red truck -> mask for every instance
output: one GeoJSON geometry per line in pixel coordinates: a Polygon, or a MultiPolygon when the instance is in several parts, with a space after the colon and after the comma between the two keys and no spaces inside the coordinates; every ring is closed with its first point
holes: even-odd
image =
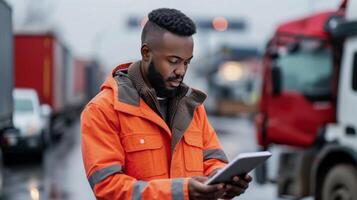
{"type": "Polygon", "coordinates": [[[60,134],[64,124],[74,119],[78,114],[81,107],[85,102],[85,91],[84,87],[86,70],[84,66],[79,64],[74,58],[69,49],[52,33],[18,33],[15,35],[14,50],[14,71],[15,87],[24,88],[32,88],[37,91],[41,104],[48,104],[52,109],[51,123],[53,134],[56,135],[60,134]]]}
{"type": "MultiPolygon", "coordinates": [[[[357,199],[357,140],[356,131],[357,125],[355,116],[357,101],[356,95],[357,81],[357,44],[356,40],[357,30],[356,16],[357,1],[343,2],[338,10],[318,13],[296,20],[281,24],[268,44],[265,52],[263,65],[264,69],[264,79],[258,114],[255,119],[258,143],[263,149],[267,149],[278,146],[284,149],[280,154],[276,180],[278,187],[278,195],[298,199],[312,195],[317,200],[357,199]]],[[[266,168],[262,167],[258,172],[257,180],[263,184],[266,180],[266,168]]]]}

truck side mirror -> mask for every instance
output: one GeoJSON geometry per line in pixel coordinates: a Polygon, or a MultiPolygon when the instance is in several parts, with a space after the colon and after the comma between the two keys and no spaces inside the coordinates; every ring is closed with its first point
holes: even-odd
{"type": "Polygon", "coordinates": [[[279,95],[281,93],[282,87],[282,81],[281,70],[279,66],[273,66],[271,72],[272,88],[272,94],[275,96],[279,95]]]}
{"type": "Polygon", "coordinates": [[[357,21],[340,21],[340,22],[336,24],[334,28],[331,28],[331,31],[330,31],[334,39],[344,39],[352,36],[357,35],[357,21]]]}

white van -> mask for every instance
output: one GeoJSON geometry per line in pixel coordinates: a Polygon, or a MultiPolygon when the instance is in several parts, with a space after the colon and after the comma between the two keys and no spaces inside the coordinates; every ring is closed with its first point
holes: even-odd
{"type": "Polygon", "coordinates": [[[47,105],[40,105],[40,104],[37,92],[33,89],[21,88],[17,88],[13,91],[14,105],[14,110],[13,121],[16,128],[20,130],[18,135],[5,135],[5,137],[8,142],[8,148],[9,152],[14,153],[20,153],[25,152],[28,150],[34,150],[42,152],[45,148],[50,142],[50,118],[51,108],[47,105]]]}

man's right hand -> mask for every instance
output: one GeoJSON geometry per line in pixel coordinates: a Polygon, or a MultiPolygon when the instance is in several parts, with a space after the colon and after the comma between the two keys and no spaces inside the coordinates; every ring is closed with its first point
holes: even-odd
{"type": "Polygon", "coordinates": [[[189,195],[190,200],[215,200],[222,197],[224,193],[226,190],[223,184],[205,185],[204,182],[209,178],[205,177],[194,177],[190,178],[188,183],[189,195]]]}

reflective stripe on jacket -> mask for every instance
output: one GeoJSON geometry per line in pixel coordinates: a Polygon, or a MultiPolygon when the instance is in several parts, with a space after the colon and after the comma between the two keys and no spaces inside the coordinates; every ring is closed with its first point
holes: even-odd
{"type": "Polygon", "coordinates": [[[101,92],[88,103],[81,116],[82,153],[87,177],[97,199],[171,199],[175,200],[188,199],[188,177],[195,176],[207,176],[215,170],[224,166],[227,162],[227,158],[222,150],[215,132],[209,123],[202,103],[205,97],[203,93],[197,90],[189,89],[184,97],[180,101],[170,130],[164,120],[145,103],[128,77],[124,74],[117,76],[113,76],[117,70],[124,67],[119,65],[106,80],[101,88],[101,92]]]}

